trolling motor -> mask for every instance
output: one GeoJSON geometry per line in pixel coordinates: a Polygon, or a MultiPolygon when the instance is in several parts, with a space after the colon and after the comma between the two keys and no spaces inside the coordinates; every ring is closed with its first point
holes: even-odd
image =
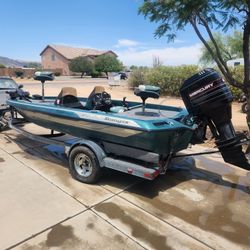
{"type": "Polygon", "coordinates": [[[45,81],[50,81],[54,80],[54,77],[53,72],[41,71],[37,71],[36,73],[35,71],[34,78],[33,76],[34,80],[36,80],[41,81],[42,87],[42,94],[41,98],[43,102],[44,100],[44,85],[45,81]]]}
{"type": "Polygon", "coordinates": [[[10,99],[14,100],[18,98],[21,99],[23,99],[29,101],[29,97],[30,93],[28,91],[24,91],[23,89],[23,85],[21,85],[23,84],[19,85],[17,89],[6,91],[6,94],[9,94],[10,98],[10,99]]]}
{"type": "Polygon", "coordinates": [[[218,72],[211,68],[207,68],[189,78],[185,81],[180,89],[180,93],[187,109],[194,118],[196,123],[199,125],[193,137],[192,143],[194,144],[203,142],[205,138],[206,128],[209,127],[213,135],[216,140],[216,144],[224,160],[224,161],[245,169],[250,170],[250,165],[245,155],[242,150],[242,138],[245,137],[241,134],[236,134],[231,121],[232,113],[231,105],[233,100],[233,97],[231,92],[218,72]]]}

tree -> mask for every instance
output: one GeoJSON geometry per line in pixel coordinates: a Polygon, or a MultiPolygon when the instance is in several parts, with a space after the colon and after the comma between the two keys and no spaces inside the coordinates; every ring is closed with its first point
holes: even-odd
{"type": "MultiPolygon", "coordinates": [[[[236,55],[237,58],[241,58],[243,57],[243,53],[242,49],[243,45],[243,41],[242,39],[243,35],[241,31],[234,31],[234,34],[232,36],[228,36],[227,38],[227,42],[230,49],[231,54],[232,56],[236,55]]],[[[250,44],[249,45],[250,47],[250,44]]]]}
{"type": "Polygon", "coordinates": [[[3,64],[0,64],[0,68],[5,68],[7,67],[3,64]]]}
{"type": "Polygon", "coordinates": [[[130,70],[137,70],[138,68],[139,67],[135,65],[131,65],[130,68],[130,70]]]}
{"type": "Polygon", "coordinates": [[[165,1],[155,0],[144,0],[144,2],[139,9],[139,13],[149,18],[150,21],[160,23],[155,32],[155,36],[161,37],[165,35],[168,37],[168,40],[174,40],[177,30],[184,30],[187,25],[191,25],[198,37],[209,52],[227,81],[233,86],[242,89],[246,95],[248,100],[248,112],[247,117],[249,129],[250,127],[250,69],[249,54],[250,26],[250,0],[244,0],[178,0],[180,1],[172,0],[165,1]],[[244,79],[242,83],[237,79],[233,77],[232,73],[223,58],[222,53],[216,40],[212,32],[213,28],[220,29],[225,32],[230,28],[238,28],[242,27],[243,31],[242,42],[242,52],[244,60],[244,79]],[[213,46],[207,42],[205,37],[208,36],[213,46]]]}
{"type": "MultiPolygon", "coordinates": [[[[225,62],[232,59],[241,58],[243,57],[242,47],[243,45],[242,36],[242,32],[236,31],[234,31],[233,35],[223,35],[220,33],[214,33],[213,35],[220,50],[222,55],[222,57],[225,62]]],[[[207,50],[205,46],[203,46],[202,49],[202,53],[200,58],[200,62],[204,64],[210,63],[214,63],[215,62],[208,50],[207,50]]],[[[211,40],[207,41],[207,42],[212,49],[215,54],[215,47],[213,46],[213,42],[211,40]]]]}
{"type": "Polygon", "coordinates": [[[162,62],[158,56],[153,56],[153,68],[158,68],[156,67],[162,66],[163,63],[162,62]]]}
{"type": "Polygon", "coordinates": [[[95,64],[95,70],[99,72],[105,72],[107,75],[108,73],[109,72],[114,72],[121,71],[123,68],[122,64],[116,57],[112,55],[104,54],[105,55],[101,55],[97,57],[96,57],[94,62],[95,64]]]}
{"type": "Polygon", "coordinates": [[[37,62],[29,62],[28,64],[27,62],[27,67],[30,68],[41,69],[41,63],[37,62]]]}
{"type": "Polygon", "coordinates": [[[94,69],[94,65],[93,60],[87,57],[80,57],[73,58],[69,64],[69,68],[72,72],[76,72],[81,73],[81,77],[83,77],[84,74],[91,74],[94,69]]]}

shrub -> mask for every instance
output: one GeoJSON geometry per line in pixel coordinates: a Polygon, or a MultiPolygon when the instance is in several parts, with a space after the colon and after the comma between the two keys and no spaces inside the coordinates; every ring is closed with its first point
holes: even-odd
{"type": "Polygon", "coordinates": [[[140,85],[146,84],[144,75],[146,71],[142,71],[142,70],[137,69],[135,70],[131,73],[129,77],[128,82],[131,87],[136,87],[140,85]]]}
{"type": "MultiPolygon", "coordinates": [[[[198,66],[194,65],[186,65],[184,66],[161,66],[154,68],[149,69],[145,68],[137,69],[133,71],[130,75],[128,82],[131,87],[136,87],[141,84],[146,84],[158,86],[161,88],[161,93],[164,95],[179,96],[179,90],[185,80],[194,74],[200,71],[199,70],[198,66]]],[[[238,81],[243,83],[244,71],[244,66],[239,66],[230,69],[233,73],[234,78],[239,80],[238,81]]],[[[238,88],[228,85],[234,97],[234,100],[238,100],[242,96],[243,92],[238,88]]],[[[219,69],[214,69],[217,70],[219,69]]]]}
{"type": "Polygon", "coordinates": [[[100,77],[101,74],[99,74],[101,73],[95,70],[94,69],[91,73],[91,77],[93,78],[97,78],[100,77]]]}
{"type": "Polygon", "coordinates": [[[191,66],[162,66],[150,69],[145,74],[145,81],[150,84],[153,85],[159,86],[161,89],[161,93],[165,95],[178,96],[179,96],[179,90],[184,81],[185,80],[191,76],[199,71],[198,66],[194,65],[189,65],[191,66]]]}
{"type": "Polygon", "coordinates": [[[6,68],[6,66],[2,64],[0,64],[0,68],[6,68]]]}
{"type": "Polygon", "coordinates": [[[233,95],[234,100],[238,100],[242,97],[243,93],[243,91],[241,89],[234,87],[230,85],[229,84],[229,88],[233,95]]]}
{"type": "MultiPolygon", "coordinates": [[[[239,81],[239,82],[243,83],[244,79],[244,66],[238,65],[240,66],[234,67],[229,67],[229,68],[232,73],[233,77],[239,81]]],[[[229,88],[233,95],[234,99],[235,100],[239,100],[242,95],[243,95],[243,91],[241,89],[231,86],[233,85],[228,84],[229,88]]],[[[218,68],[215,68],[215,70],[220,71],[218,68]]],[[[222,73],[221,74],[223,77],[222,73]]]]}
{"type": "MultiPolygon", "coordinates": [[[[229,69],[233,72],[233,77],[238,80],[238,81],[243,83],[244,79],[244,67],[239,65],[239,66],[232,68],[229,69]]],[[[229,86],[229,87],[233,95],[234,99],[235,100],[239,100],[242,95],[243,95],[243,91],[241,89],[234,87],[230,85],[229,86]]]]}
{"type": "Polygon", "coordinates": [[[59,76],[62,74],[59,72],[55,72],[54,75],[58,77],[59,76]]]}

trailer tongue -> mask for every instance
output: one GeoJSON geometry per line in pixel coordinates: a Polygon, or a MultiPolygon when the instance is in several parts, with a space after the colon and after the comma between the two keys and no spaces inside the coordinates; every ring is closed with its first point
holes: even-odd
{"type": "Polygon", "coordinates": [[[193,76],[185,81],[180,90],[181,95],[186,107],[190,114],[194,117],[195,121],[199,126],[193,137],[192,142],[194,144],[203,142],[205,135],[207,126],[209,127],[213,135],[216,140],[216,144],[224,160],[224,161],[245,169],[250,170],[250,165],[245,155],[242,150],[242,142],[247,140],[243,134],[236,134],[231,121],[232,115],[231,102],[232,104],[233,97],[229,89],[219,74],[219,73],[212,69],[204,69],[204,70],[193,76]]]}

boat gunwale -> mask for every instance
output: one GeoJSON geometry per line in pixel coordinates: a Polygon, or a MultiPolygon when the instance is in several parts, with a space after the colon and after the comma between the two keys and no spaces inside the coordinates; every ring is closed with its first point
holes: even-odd
{"type": "MultiPolygon", "coordinates": [[[[34,103],[23,100],[8,100],[10,106],[13,101],[19,108],[23,107],[32,106],[39,109],[39,105],[43,107],[48,108],[54,110],[58,109],[73,113],[80,112],[84,113],[85,111],[89,114],[105,116],[107,117],[111,115],[113,117],[119,119],[127,120],[135,122],[140,126],[140,123],[144,123],[146,125],[150,123],[154,123],[163,121],[167,121],[174,122],[174,125],[170,126],[168,125],[164,127],[160,128],[156,126],[153,128],[146,128],[127,125],[116,123],[111,123],[103,121],[99,121],[95,119],[90,119],[92,118],[87,119],[83,117],[76,117],[59,114],[50,114],[57,117],[70,119],[73,120],[78,121],[93,122],[99,124],[103,124],[115,127],[119,127],[121,128],[147,132],[155,132],[160,131],[158,132],[169,130],[179,130],[186,129],[194,131],[195,127],[194,125],[190,126],[190,127],[172,118],[166,118],[147,120],[143,120],[135,118],[129,117],[123,117],[113,113],[99,112],[101,111],[94,112],[91,110],[86,110],[64,107],[58,107],[51,102],[47,105],[42,103],[34,103]]],[[[48,113],[41,110],[37,110],[35,112],[43,113],[48,115],[48,113]]],[[[180,109],[179,113],[180,113],[186,110],[182,108],[177,109],[180,109]]],[[[32,110],[29,108],[24,108],[27,110],[32,110]]],[[[17,110],[19,109],[13,105],[17,110]]],[[[176,108],[178,107],[174,107],[172,108],[176,108]]],[[[164,106],[167,107],[169,106],[164,106]]]]}

